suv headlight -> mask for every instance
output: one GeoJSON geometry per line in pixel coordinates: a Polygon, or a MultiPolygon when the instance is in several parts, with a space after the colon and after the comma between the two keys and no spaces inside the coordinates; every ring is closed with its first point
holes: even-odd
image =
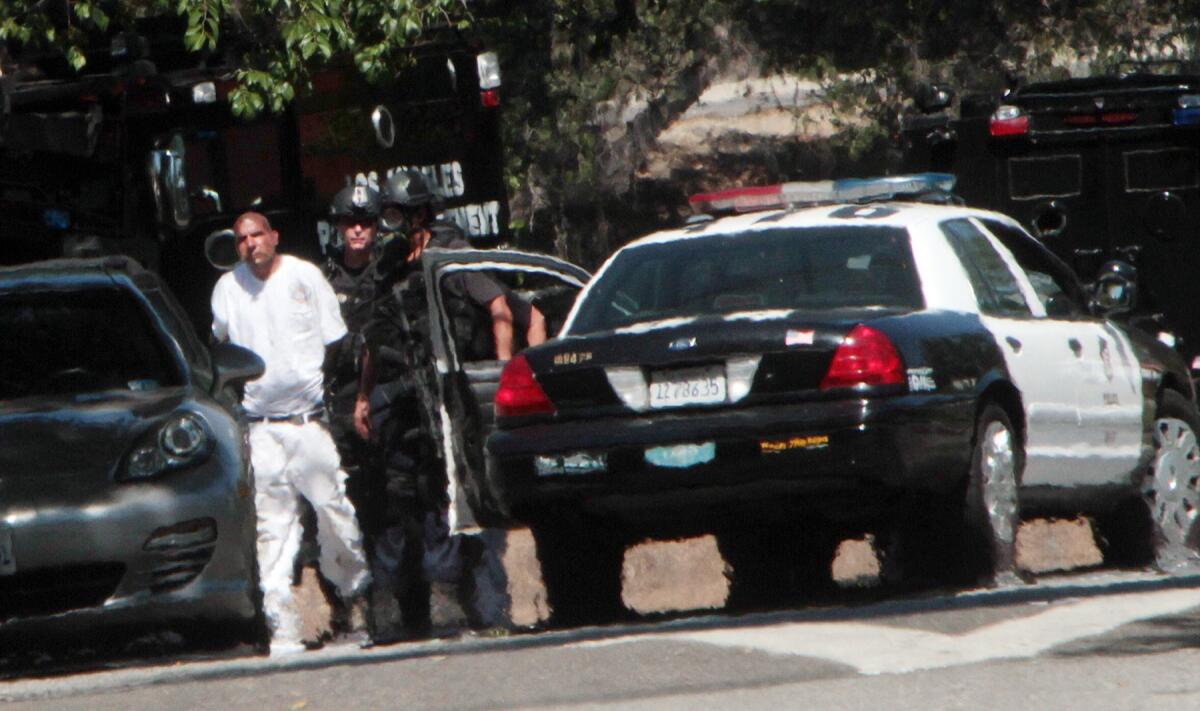
{"type": "Polygon", "coordinates": [[[156,477],[166,472],[197,464],[211,453],[213,438],[206,422],[200,416],[193,413],[175,414],[154,432],[148,434],[127,456],[116,477],[120,481],[138,481],[156,477]]]}

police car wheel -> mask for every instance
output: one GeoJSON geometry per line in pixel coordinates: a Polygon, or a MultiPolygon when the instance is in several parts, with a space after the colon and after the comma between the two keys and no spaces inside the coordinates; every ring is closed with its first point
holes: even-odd
{"type": "Polygon", "coordinates": [[[1200,528],[1197,524],[1200,513],[1200,445],[1197,441],[1197,434],[1200,430],[1200,419],[1195,408],[1185,397],[1174,391],[1165,391],[1159,404],[1152,434],[1155,452],[1146,481],[1145,496],[1149,506],[1157,538],[1156,559],[1160,567],[1170,568],[1195,557],[1200,528]]]}
{"type": "Polygon", "coordinates": [[[718,546],[726,564],[730,584],[726,607],[739,610],[769,608],[785,605],[799,598],[812,599],[829,598],[839,590],[832,577],[832,562],[843,536],[837,530],[822,522],[807,525],[794,523],[729,526],[717,531],[718,546]]]}
{"type": "Polygon", "coordinates": [[[1022,446],[1004,409],[991,402],[983,408],[977,423],[966,494],[965,513],[969,546],[967,550],[969,574],[980,584],[1015,583],[1016,573],[1015,559],[1016,535],[1020,522],[1018,483],[1024,460],[1022,446]]]}
{"type": "Polygon", "coordinates": [[[960,492],[956,495],[935,495],[924,492],[917,500],[898,507],[895,518],[886,522],[875,534],[875,546],[880,565],[880,583],[888,589],[900,592],[910,592],[967,582],[962,561],[967,557],[960,492]]]}
{"type": "Polygon", "coordinates": [[[531,526],[549,604],[551,627],[565,627],[610,622],[631,616],[622,600],[622,572],[626,539],[616,527],[597,520],[570,515],[545,516],[531,526]]]}

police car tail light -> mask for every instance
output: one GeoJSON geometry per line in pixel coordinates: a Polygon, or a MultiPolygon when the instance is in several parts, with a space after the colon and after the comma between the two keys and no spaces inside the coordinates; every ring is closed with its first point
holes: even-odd
{"type": "Polygon", "coordinates": [[[212,438],[206,425],[200,417],[191,413],[182,413],[171,418],[158,429],[147,434],[125,459],[117,475],[119,481],[136,481],[150,479],[168,471],[196,464],[209,454],[212,448],[212,438]]]}
{"type": "Polygon", "coordinates": [[[494,399],[495,413],[497,417],[511,417],[550,413],[554,412],[556,408],[537,381],[531,368],[523,355],[518,354],[512,358],[502,371],[498,388],[494,399]]]}
{"type": "Polygon", "coordinates": [[[892,342],[881,332],[860,323],[845,337],[835,352],[826,374],[820,384],[821,389],[903,384],[906,380],[903,363],[892,342]]]}
{"type": "Polygon", "coordinates": [[[989,134],[994,137],[1017,136],[1029,134],[1029,116],[1018,107],[1010,105],[1001,105],[992,114],[989,121],[989,134]]]}

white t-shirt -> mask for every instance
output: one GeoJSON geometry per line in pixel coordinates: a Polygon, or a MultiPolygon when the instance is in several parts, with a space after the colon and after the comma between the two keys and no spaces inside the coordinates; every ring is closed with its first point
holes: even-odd
{"type": "Polygon", "coordinates": [[[276,272],[262,281],[243,263],[220,278],[212,294],[213,334],[218,341],[228,341],[252,350],[264,360],[266,368],[262,377],[246,383],[243,406],[250,416],[279,416],[311,412],[321,405],[323,392],[322,366],[326,346],[347,334],[335,293],[318,268],[309,262],[287,255],[280,255],[281,262],[276,272]]]}

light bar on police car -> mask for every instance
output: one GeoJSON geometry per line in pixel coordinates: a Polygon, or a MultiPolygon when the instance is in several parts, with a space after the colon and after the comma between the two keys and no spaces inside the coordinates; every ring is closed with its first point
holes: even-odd
{"type": "Polygon", "coordinates": [[[956,179],[950,173],[924,173],[863,179],[847,179],[816,181],[797,181],[766,186],[743,187],[708,193],[699,193],[689,197],[689,203],[696,212],[744,212],[793,206],[881,200],[908,195],[917,195],[930,192],[952,192],[956,179]]]}

